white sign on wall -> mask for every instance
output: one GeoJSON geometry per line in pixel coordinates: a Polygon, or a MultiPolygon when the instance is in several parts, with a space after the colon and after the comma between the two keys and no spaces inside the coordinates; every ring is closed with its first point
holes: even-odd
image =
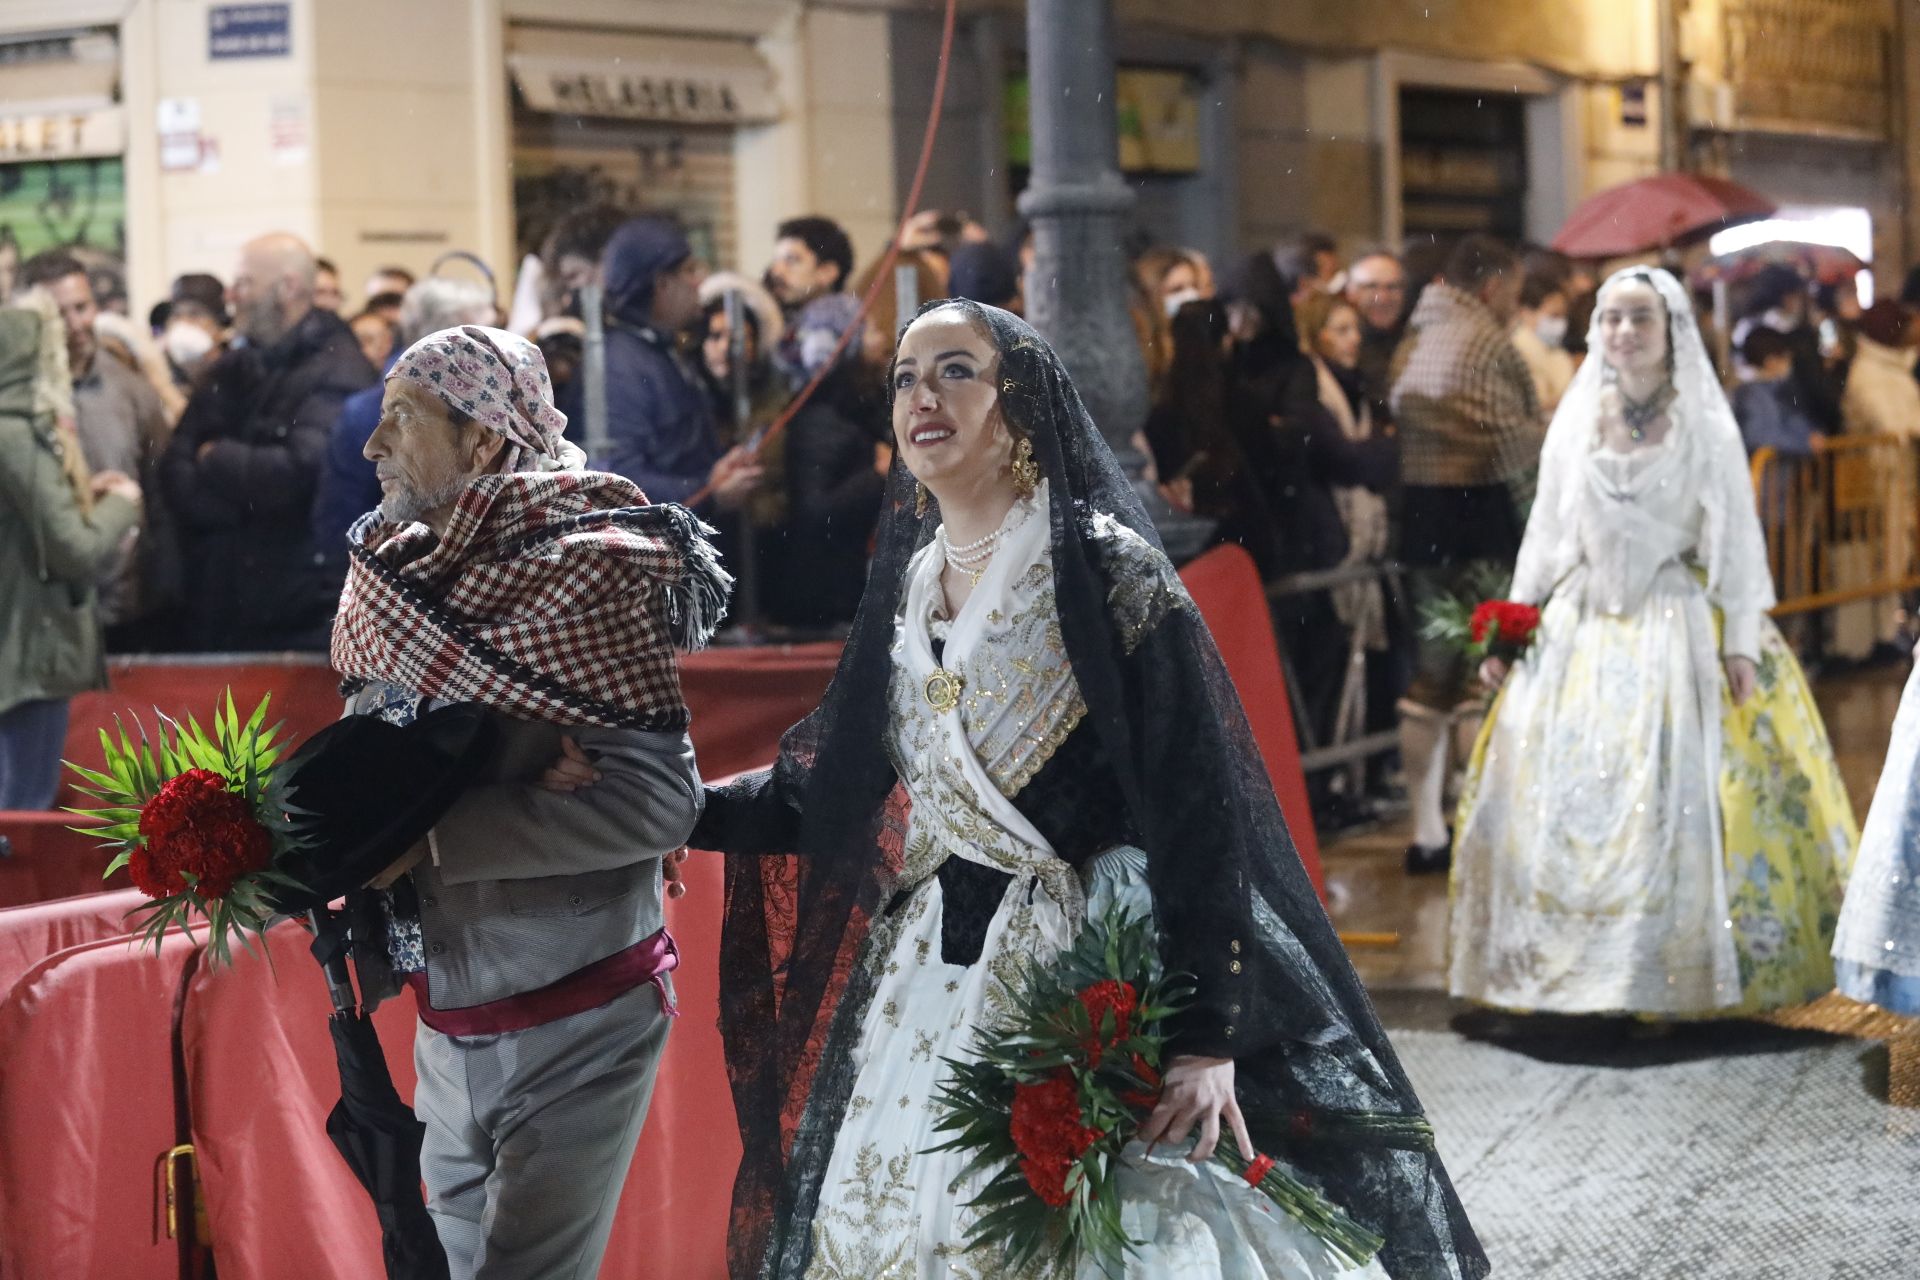
{"type": "Polygon", "coordinates": [[[156,109],[160,168],[166,172],[185,172],[200,169],[204,151],[204,140],[201,135],[202,112],[198,98],[167,98],[159,101],[156,109]]]}

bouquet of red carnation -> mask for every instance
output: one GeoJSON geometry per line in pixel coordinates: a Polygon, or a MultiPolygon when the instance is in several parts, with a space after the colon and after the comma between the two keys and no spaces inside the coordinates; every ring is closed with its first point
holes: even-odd
{"type": "Polygon", "coordinates": [[[231,935],[261,934],[271,917],[268,886],[297,890],[303,886],[273,868],[277,860],[305,843],[274,771],[282,753],[281,725],[266,727],[267,697],[243,723],[228,690],[223,707],[216,708],[211,735],[190,717],[185,725],[162,715],[152,740],[136,721],[137,740],[116,721],[117,739],[101,730],[104,768],[97,771],[66,761],[80,780],[77,789],[101,804],[66,811],[98,820],[96,825],[72,828],[119,850],[105,875],[126,867],[135,885],[155,903],[136,924],[143,940],[158,946],[166,930],[176,924],[190,934],[194,914],[208,922],[215,962],[229,962],[231,935]]]}
{"type": "MultiPolygon", "coordinates": [[[[1074,946],[1046,966],[1033,969],[1016,992],[1010,1026],[981,1040],[975,1060],[943,1059],[950,1071],[935,1098],[943,1113],[935,1129],[957,1135],[934,1150],[972,1153],[962,1177],[997,1170],[969,1206],[980,1211],[967,1242],[968,1250],[984,1249],[1009,1273],[1020,1272],[1044,1253],[1066,1263],[1088,1251],[1109,1274],[1134,1246],[1122,1223],[1115,1163],[1158,1101],[1170,1020],[1192,996],[1191,984],[1161,972],[1152,920],[1115,911],[1086,923],[1074,946]]],[[[1236,1151],[1225,1136],[1213,1159],[1264,1193],[1357,1267],[1373,1256],[1383,1241],[1269,1157],[1236,1151]]]]}
{"type": "Polygon", "coordinates": [[[1493,657],[1510,664],[1523,654],[1531,644],[1540,622],[1540,610],[1530,605],[1504,600],[1489,600],[1478,604],[1469,620],[1469,653],[1478,658],[1493,657]]]}
{"type": "Polygon", "coordinates": [[[1425,638],[1454,645],[1477,664],[1490,656],[1511,663],[1523,655],[1532,643],[1542,617],[1538,608],[1504,598],[1510,587],[1508,578],[1497,571],[1480,571],[1468,576],[1459,595],[1443,595],[1423,605],[1420,632],[1425,638]]]}

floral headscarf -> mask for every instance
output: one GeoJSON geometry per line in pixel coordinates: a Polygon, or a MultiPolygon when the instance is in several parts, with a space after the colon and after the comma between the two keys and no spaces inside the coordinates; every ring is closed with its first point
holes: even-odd
{"type": "Polygon", "coordinates": [[[555,407],[548,370],[540,350],[533,343],[508,331],[476,325],[466,325],[438,331],[414,343],[396,362],[386,378],[413,383],[509,442],[505,471],[555,471],[580,469],[585,455],[563,438],[567,417],[555,407]]]}

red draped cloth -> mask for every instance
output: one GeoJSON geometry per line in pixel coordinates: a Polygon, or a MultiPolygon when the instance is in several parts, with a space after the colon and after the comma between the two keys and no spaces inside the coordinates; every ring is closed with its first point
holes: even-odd
{"type": "Polygon", "coordinates": [[[183,1275],[179,1247],[166,1237],[158,1159],[178,1142],[173,1058],[175,1001],[199,947],[175,933],[157,954],[116,937],[60,952],[27,971],[0,1005],[0,1276],[30,1280],[159,1280],[183,1275]]]}

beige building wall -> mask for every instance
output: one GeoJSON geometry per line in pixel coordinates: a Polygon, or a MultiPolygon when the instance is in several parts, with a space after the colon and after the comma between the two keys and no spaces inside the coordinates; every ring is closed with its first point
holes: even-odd
{"type": "Polygon", "coordinates": [[[497,7],[479,0],[311,0],[315,30],[313,193],[318,246],[339,265],[349,309],[362,301],[362,285],[373,270],[392,262],[422,276],[441,254],[458,248],[479,254],[501,275],[501,294],[512,289],[511,229],[498,179],[505,173],[504,66],[499,54],[497,7]]]}
{"type": "Polygon", "coordinates": [[[171,278],[189,271],[209,271],[230,279],[241,244],[267,230],[287,230],[313,241],[321,233],[311,142],[315,47],[312,0],[294,0],[289,57],[214,60],[209,58],[206,0],[135,0],[117,6],[122,56],[122,97],[129,121],[126,167],[129,292],[137,314],[164,296],[171,278]],[[202,133],[215,151],[196,171],[162,171],[157,115],[163,98],[197,103],[202,133]],[[304,156],[286,143],[303,117],[309,142],[304,156]],[[283,145],[275,146],[275,120],[279,120],[283,145]]]}

